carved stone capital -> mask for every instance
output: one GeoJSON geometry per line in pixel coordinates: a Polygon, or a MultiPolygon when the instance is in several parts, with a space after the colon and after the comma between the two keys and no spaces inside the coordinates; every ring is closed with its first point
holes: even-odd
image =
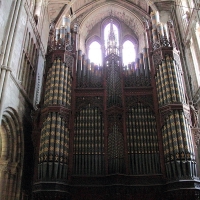
{"type": "Polygon", "coordinates": [[[0,163],[0,173],[5,173],[9,171],[8,167],[8,163],[6,162],[2,163],[0,163]]]}

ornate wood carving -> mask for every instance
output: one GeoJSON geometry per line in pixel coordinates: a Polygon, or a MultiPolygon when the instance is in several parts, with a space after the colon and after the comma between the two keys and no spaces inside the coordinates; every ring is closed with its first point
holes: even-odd
{"type": "Polygon", "coordinates": [[[162,55],[161,51],[157,51],[153,53],[153,57],[154,67],[157,68],[159,64],[160,65],[162,61],[162,55]]]}
{"type": "Polygon", "coordinates": [[[97,107],[102,110],[103,110],[103,98],[98,96],[80,96],[82,97],[77,97],[76,100],[76,112],[78,111],[85,106],[88,106],[86,105],[91,104],[92,107],[97,107]]]}

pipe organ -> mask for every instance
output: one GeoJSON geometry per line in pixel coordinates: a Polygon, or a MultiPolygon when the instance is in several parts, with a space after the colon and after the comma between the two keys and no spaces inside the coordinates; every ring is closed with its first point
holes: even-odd
{"type": "Polygon", "coordinates": [[[34,199],[123,199],[180,199],[184,196],[193,198],[199,191],[195,188],[196,180],[196,163],[191,129],[190,110],[187,99],[179,54],[175,45],[175,37],[172,23],[164,27],[157,23],[155,13],[152,13],[152,22],[146,28],[149,42],[149,48],[144,48],[136,60],[126,67],[123,66],[119,54],[115,54],[114,46],[110,47],[113,51],[104,58],[103,66],[97,66],[88,60],[81,50],[76,49],[76,32],[63,28],[50,33],[56,37],[50,37],[49,48],[49,53],[47,57],[47,72],[41,107],[35,112],[34,133],[38,145],[35,152],[36,160],[34,190],[34,199]]]}

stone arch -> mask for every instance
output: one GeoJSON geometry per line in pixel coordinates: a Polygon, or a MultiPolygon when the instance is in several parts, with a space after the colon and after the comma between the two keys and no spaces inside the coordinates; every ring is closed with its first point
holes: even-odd
{"type": "Polygon", "coordinates": [[[100,37],[96,35],[93,35],[87,39],[86,42],[86,48],[87,52],[86,50],[88,56],[88,50],[89,46],[92,42],[97,41],[101,46],[102,44],[102,42],[100,37]]]}
{"type": "Polygon", "coordinates": [[[136,13],[132,12],[126,8],[125,9],[122,5],[111,2],[107,2],[102,5],[103,6],[98,7],[90,12],[79,21],[81,21],[79,25],[80,39],[79,48],[84,50],[85,46],[85,40],[88,36],[90,32],[97,23],[101,22],[107,18],[110,17],[115,18],[121,22],[122,22],[128,26],[135,34],[138,39],[140,45],[138,46],[142,49],[144,46],[144,39],[143,35],[144,31],[144,25],[141,16],[136,15],[136,13]]]}
{"type": "Polygon", "coordinates": [[[22,127],[17,113],[14,109],[9,107],[10,108],[7,108],[3,114],[2,120],[0,128],[0,143],[1,141],[0,148],[1,148],[0,155],[0,199],[10,199],[8,200],[15,199],[20,199],[20,193],[22,173],[23,161],[24,154],[23,135],[22,127]]]}
{"type": "Polygon", "coordinates": [[[136,14],[125,8],[119,4],[116,4],[111,2],[107,2],[100,7],[98,7],[87,14],[82,21],[79,26],[79,30],[81,34],[83,34],[85,38],[86,38],[91,29],[99,22],[106,19],[106,18],[111,17],[115,18],[123,22],[127,25],[133,30],[134,30],[135,34],[139,37],[140,35],[144,30],[142,19],[139,18],[136,14]]]}
{"type": "Polygon", "coordinates": [[[129,40],[130,41],[134,44],[135,48],[135,50],[136,56],[137,56],[139,52],[138,53],[138,48],[139,44],[137,39],[134,35],[130,35],[129,34],[125,35],[122,39],[122,45],[123,45],[125,41],[129,40]]]}

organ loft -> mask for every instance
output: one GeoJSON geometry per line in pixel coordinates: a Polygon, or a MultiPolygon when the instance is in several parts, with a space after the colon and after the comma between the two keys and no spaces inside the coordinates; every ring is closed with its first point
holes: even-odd
{"type": "Polygon", "coordinates": [[[0,101],[0,199],[13,200],[23,199],[48,200],[145,200],[179,200],[184,199],[189,200],[200,199],[200,159],[199,142],[200,137],[199,118],[199,79],[199,58],[198,54],[200,50],[199,5],[198,0],[145,1],[108,1],[104,0],[96,1],[62,1],[24,0],[11,3],[1,2],[0,7],[5,15],[6,23],[0,15],[0,26],[5,30],[0,37],[1,46],[0,101]],[[6,15],[6,8],[10,14],[6,15]]]}

